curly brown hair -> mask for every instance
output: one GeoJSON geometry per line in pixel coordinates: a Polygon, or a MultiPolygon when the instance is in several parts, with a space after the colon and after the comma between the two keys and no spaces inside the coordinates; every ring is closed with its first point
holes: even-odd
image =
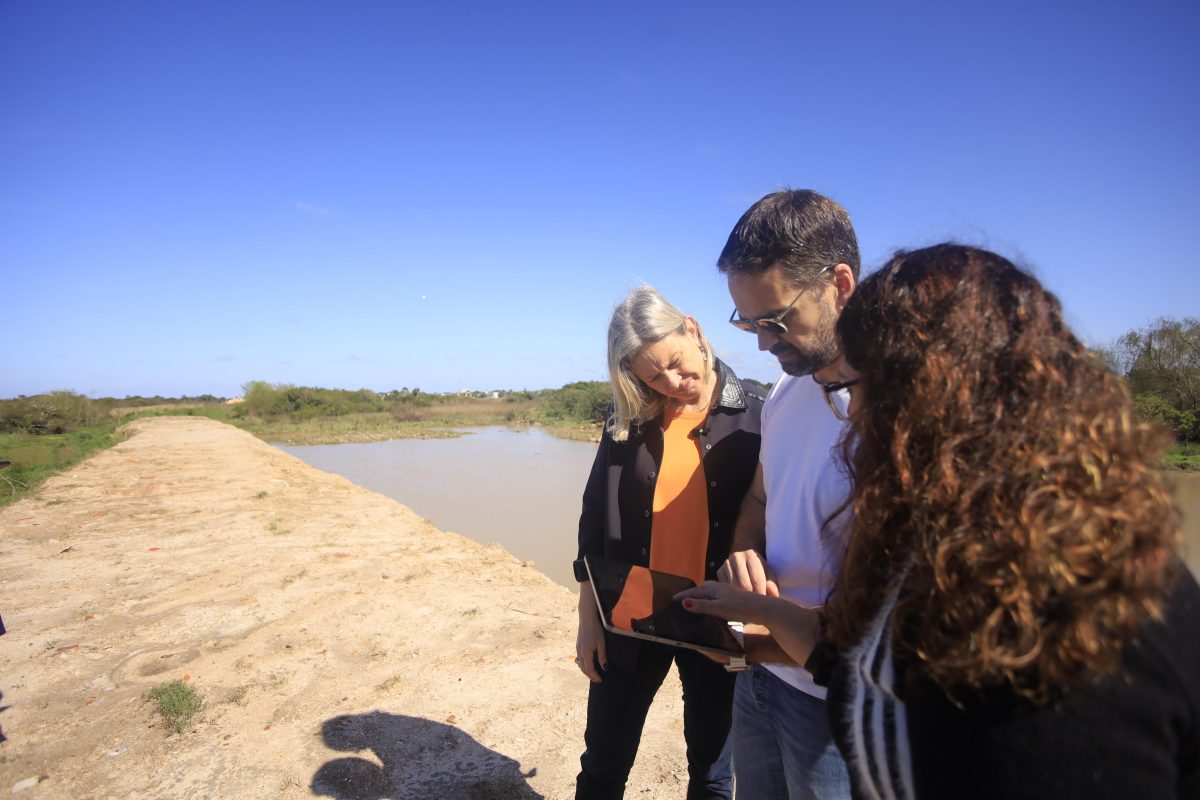
{"type": "Polygon", "coordinates": [[[1084,680],[1112,673],[1140,622],[1159,615],[1180,527],[1177,514],[1156,465],[1167,442],[1159,431],[1138,422],[1124,381],[1100,364],[1064,325],[1058,300],[1027,273],[993,253],[950,243],[895,255],[882,270],[863,280],[838,322],[846,360],[861,373],[863,399],[852,418],[856,438],[844,451],[853,476],[853,535],[827,608],[830,638],[842,648],[854,645],[879,607],[884,590],[911,562],[892,620],[897,645],[916,654],[920,668],[953,697],[961,692],[1006,687],[1035,702],[1044,702],[1084,680]]]}

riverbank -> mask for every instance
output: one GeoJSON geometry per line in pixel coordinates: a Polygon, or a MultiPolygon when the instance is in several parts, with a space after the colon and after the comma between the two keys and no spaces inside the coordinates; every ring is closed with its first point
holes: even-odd
{"type": "MultiPolygon", "coordinates": [[[[502,550],[439,531],[402,505],[311,467],[242,431],[201,417],[161,417],[131,422],[129,438],[45,483],[37,493],[0,510],[0,609],[10,633],[0,638],[0,730],[0,792],[21,784],[30,798],[290,798],[330,797],[571,798],[583,730],[587,684],[573,664],[574,595],[502,550]],[[144,694],[170,680],[186,681],[206,704],[190,730],[174,735],[144,694]]],[[[680,796],[686,779],[678,682],[672,677],[654,706],[627,796],[680,796]]]]}
{"type": "Polygon", "coordinates": [[[137,412],[131,418],[184,415],[205,417],[230,424],[248,432],[269,443],[292,445],[354,444],[406,439],[457,438],[464,428],[493,426],[517,429],[540,428],[560,438],[575,441],[600,442],[602,423],[571,417],[558,417],[544,413],[544,403],[525,401],[505,407],[490,401],[476,400],[418,408],[410,414],[398,415],[388,412],[361,412],[296,419],[288,416],[264,417],[236,414],[225,405],[159,409],[137,412]]]}

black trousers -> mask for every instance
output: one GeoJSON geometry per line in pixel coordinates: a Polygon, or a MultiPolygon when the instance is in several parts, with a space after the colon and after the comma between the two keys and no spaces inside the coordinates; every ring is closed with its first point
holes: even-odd
{"type": "Polygon", "coordinates": [[[626,782],[636,756],[647,712],[673,661],[677,665],[683,689],[685,737],[689,777],[687,800],[728,800],[732,797],[731,762],[729,743],[735,676],[698,652],[642,641],[634,669],[623,669],[610,662],[610,669],[602,674],[603,683],[590,685],[585,742],[576,788],[575,800],[617,800],[623,797],[626,782]]]}

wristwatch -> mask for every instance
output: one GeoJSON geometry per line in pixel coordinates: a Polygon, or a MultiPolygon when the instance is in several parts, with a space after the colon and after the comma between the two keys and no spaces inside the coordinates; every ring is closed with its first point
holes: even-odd
{"type": "Polygon", "coordinates": [[[723,667],[728,672],[739,672],[748,670],[750,666],[745,655],[730,656],[729,663],[723,667]]]}
{"type": "MultiPolygon", "coordinates": [[[[724,667],[727,672],[739,672],[748,670],[751,667],[744,652],[740,655],[730,655],[728,664],[724,667]]],[[[743,649],[745,645],[743,631],[743,625],[739,622],[729,622],[728,624],[731,632],[743,649]]]]}

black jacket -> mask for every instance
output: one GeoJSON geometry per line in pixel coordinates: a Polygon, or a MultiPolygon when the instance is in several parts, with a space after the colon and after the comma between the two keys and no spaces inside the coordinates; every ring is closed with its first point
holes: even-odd
{"type": "MultiPolygon", "coordinates": [[[[583,583],[587,578],[582,559],[586,554],[648,567],[650,548],[653,498],[663,451],[663,431],[656,421],[631,430],[628,440],[617,443],[605,431],[584,492],[578,537],[578,556],[574,564],[575,578],[583,583]]],[[[734,526],[743,499],[752,482],[757,467],[760,443],[760,417],[764,399],[758,388],[741,380],[718,359],[718,398],[696,434],[704,444],[702,460],[707,485],[710,528],[705,568],[706,579],[715,579],[717,570],[728,556],[734,526]]]]}
{"type": "Polygon", "coordinates": [[[1200,636],[1200,587],[1179,561],[1162,620],[1147,620],[1126,648],[1121,669],[1100,681],[1081,684],[1055,702],[1036,707],[999,688],[952,700],[929,678],[910,651],[892,649],[898,678],[885,700],[879,744],[867,747],[867,759],[854,759],[851,732],[855,716],[879,701],[871,693],[855,702],[854,687],[864,685],[849,663],[827,645],[817,649],[806,665],[829,689],[827,708],[834,738],[849,763],[854,797],[871,797],[863,786],[866,769],[897,798],[905,795],[896,774],[903,768],[896,752],[909,752],[914,793],[917,798],[995,800],[1018,797],[1028,800],[1119,800],[1136,797],[1145,800],[1200,798],[1200,636]],[[897,698],[904,703],[907,726],[897,726],[888,703],[897,698]],[[887,753],[886,761],[872,760],[875,753],[887,753]]]}

